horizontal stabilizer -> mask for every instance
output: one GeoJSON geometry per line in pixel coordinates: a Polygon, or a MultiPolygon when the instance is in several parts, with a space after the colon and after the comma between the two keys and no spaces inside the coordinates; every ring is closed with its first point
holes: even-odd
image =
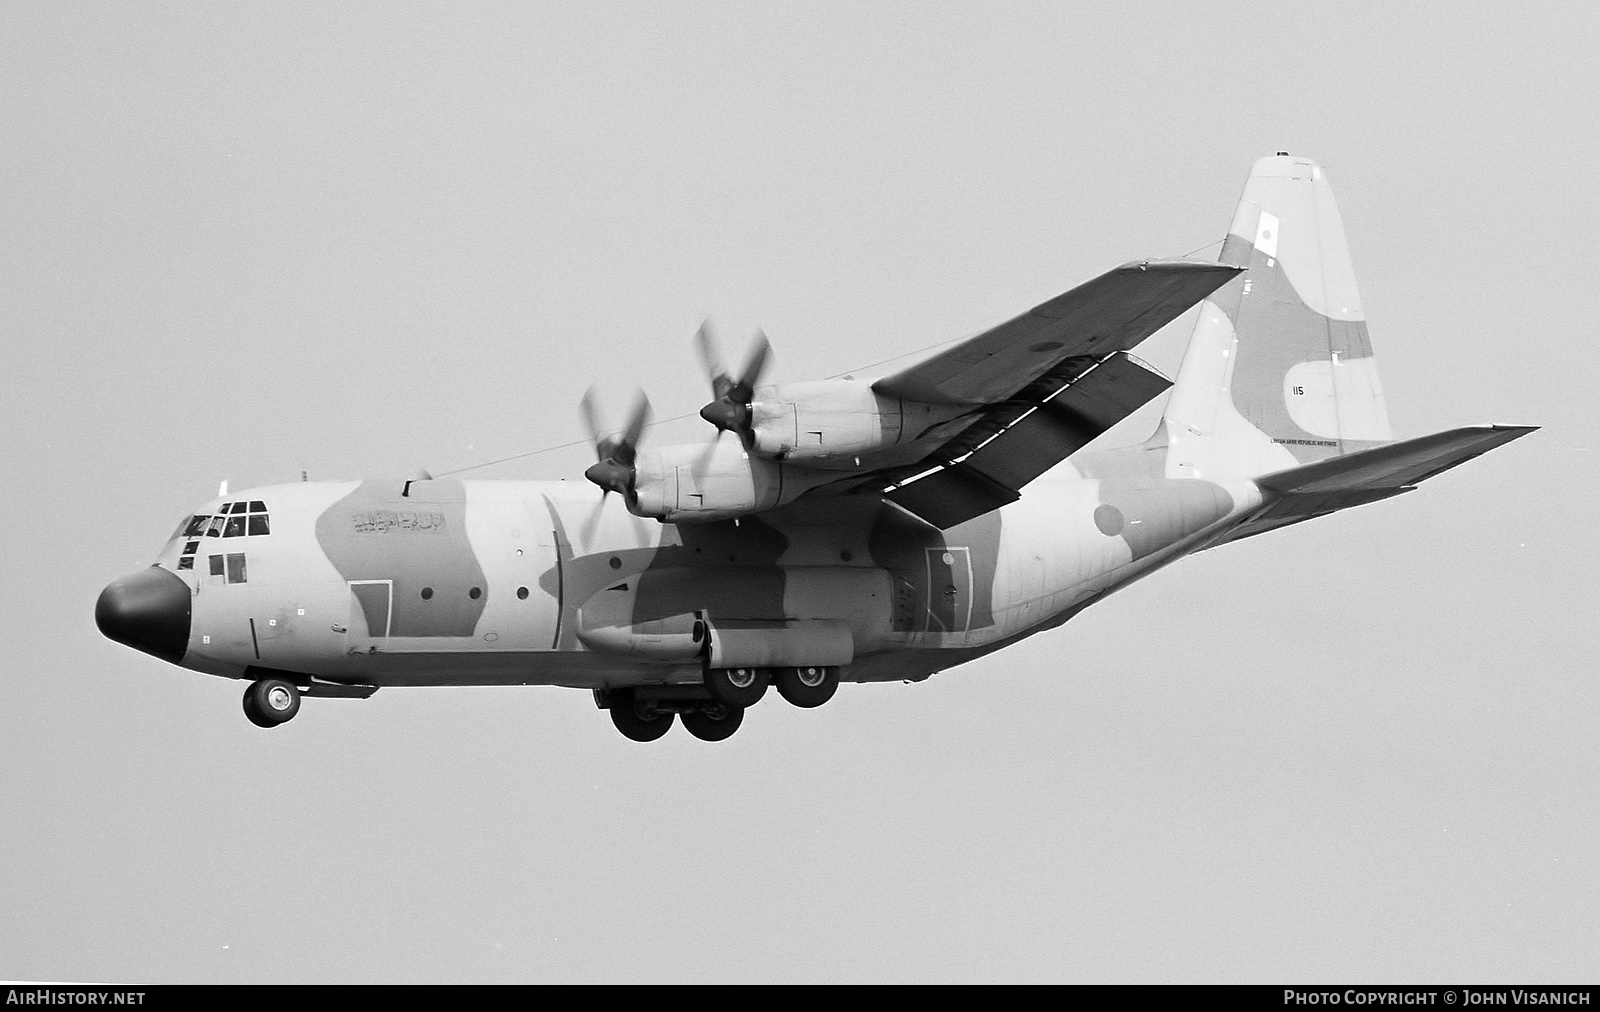
{"type": "Polygon", "coordinates": [[[1069,358],[1084,356],[1097,358],[1133,348],[1241,272],[1241,268],[1210,262],[1178,260],[1135,262],[1118,267],[1011,320],[872,384],[877,392],[914,401],[949,404],[984,404],[1005,400],[1069,358]]]}
{"type": "Polygon", "coordinates": [[[1331,458],[1265,476],[1256,482],[1269,497],[1269,502],[1212,544],[1225,543],[1333,512],[1411,491],[1422,481],[1535,430],[1539,427],[1490,425],[1455,429],[1331,458]]]}

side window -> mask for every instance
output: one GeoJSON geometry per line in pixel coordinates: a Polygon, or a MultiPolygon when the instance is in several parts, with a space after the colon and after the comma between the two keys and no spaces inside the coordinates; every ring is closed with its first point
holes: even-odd
{"type": "Polygon", "coordinates": [[[226,555],[227,582],[231,584],[247,582],[245,557],[243,553],[226,555]]]}
{"type": "Polygon", "coordinates": [[[177,570],[193,570],[194,556],[185,556],[178,559],[177,570]]]}
{"type": "Polygon", "coordinates": [[[224,572],[224,557],[221,555],[209,555],[209,573],[213,576],[222,576],[224,572]]]}

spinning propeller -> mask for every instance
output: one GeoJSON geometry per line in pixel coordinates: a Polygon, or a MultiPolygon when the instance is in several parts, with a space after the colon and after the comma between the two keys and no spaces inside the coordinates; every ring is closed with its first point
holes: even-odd
{"type": "Polygon", "coordinates": [[[651,408],[648,399],[641,390],[637,397],[626,427],[620,434],[600,435],[605,429],[600,422],[594,387],[585,392],[580,405],[582,419],[596,451],[597,462],[585,470],[585,477],[603,490],[601,498],[585,527],[585,540],[591,540],[606,498],[612,492],[618,493],[630,507],[635,503],[636,461],[639,441],[651,415],[651,408]]]}
{"type": "Polygon", "coordinates": [[[763,332],[758,330],[753,339],[746,364],[738,379],[732,378],[723,365],[709,319],[697,331],[696,344],[711,383],[714,399],[699,410],[699,416],[718,428],[719,432],[736,432],[747,450],[753,442],[751,399],[770,358],[771,346],[763,332]]]}

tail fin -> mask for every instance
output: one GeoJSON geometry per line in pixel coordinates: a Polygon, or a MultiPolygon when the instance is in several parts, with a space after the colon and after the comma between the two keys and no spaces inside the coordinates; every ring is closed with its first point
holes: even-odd
{"type": "Polygon", "coordinates": [[[1315,162],[1281,153],[1255,163],[1226,237],[1220,261],[1247,269],[1204,302],[1162,423],[1168,443],[1167,474],[1171,477],[1255,476],[1387,443],[1393,439],[1340,216],[1324,173],[1315,162]]]}

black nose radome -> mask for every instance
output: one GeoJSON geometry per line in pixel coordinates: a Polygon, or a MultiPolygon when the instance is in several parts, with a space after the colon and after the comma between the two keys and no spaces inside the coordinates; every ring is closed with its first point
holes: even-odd
{"type": "Polygon", "coordinates": [[[95,616],[98,628],[108,638],[175,664],[180,663],[186,651],[191,629],[191,591],[183,580],[165,569],[153,567],[115,580],[103,590],[97,602],[95,616]]]}

